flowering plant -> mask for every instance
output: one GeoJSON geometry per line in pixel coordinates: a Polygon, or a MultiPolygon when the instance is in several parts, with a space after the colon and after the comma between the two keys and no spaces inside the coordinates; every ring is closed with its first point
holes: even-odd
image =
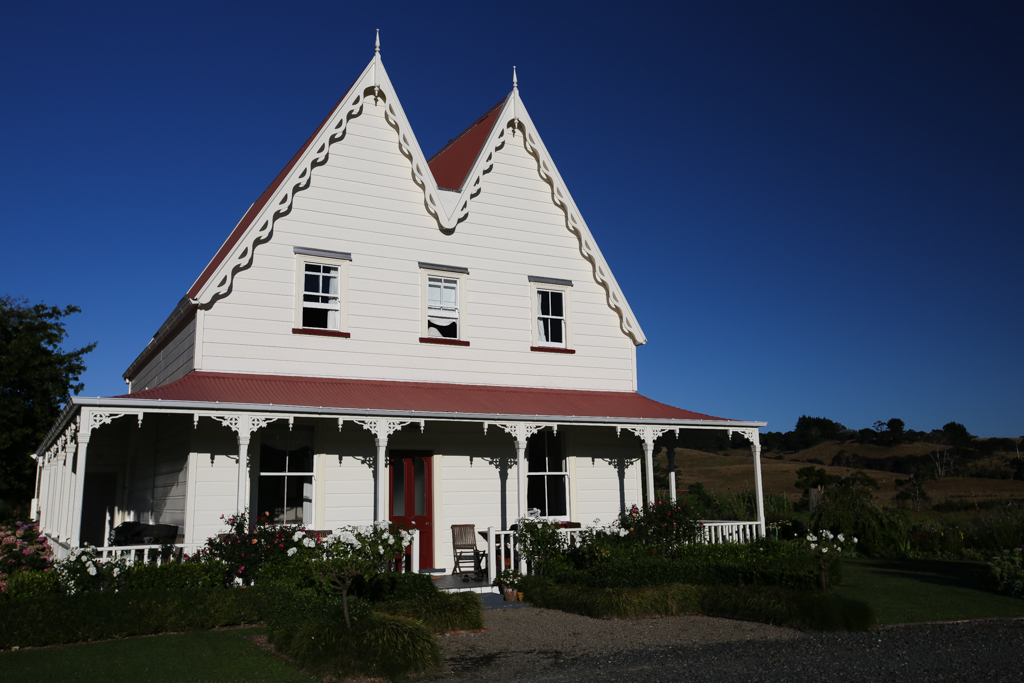
{"type": "Polygon", "coordinates": [[[125,560],[102,559],[98,557],[95,549],[89,545],[81,548],[73,548],[68,556],[52,565],[56,573],[61,590],[70,596],[80,592],[101,590],[117,584],[119,577],[129,567],[125,560]]]}
{"type": "Polygon", "coordinates": [[[203,556],[225,562],[229,566],[232,577],[243,583],[249,583],[267,563],[284,562],[295,555],[305,539],[315,544],[304,526],[277,525],[270,523],[268,513],[258,514],[250,524],[246,513],[232,516],[222,517],[230,528],[230,532],[219,537],[207,539],[207,545],[198,552],[203,556]]]}
{"type": "Polygon", "coordinates": [[[36,570],[48,570],[52,557],[52,552],[47,539],[39,534],[38,524],[25,524],[19,521],[12,527],[0,527],[0,593],[6,593],[8,589],[8,579],[11,574],[36,570]]]}
{"type": "Polygon", "coordinates": [[[620,514],[617,525],[622,529],[628,530],[632,543],[650,546],[653,554],[659,549],[667,555],[673,555],[678,546],[693,543],[698,534],[698,524],[692,517],[691,510],[685,499],[679,499],[675,503],[658,499],[653,504],[645,505],[640,509],[635,504],[627,511],[620,514]]]}
{"type": "MultiPolygon", "coordinates": [[[[835,534],[828,530],[822,530],[817,534],[808,534],[806,538],[809,544],[809,551],[818,559],[820,584],[822,590],[826,590],[826,572],[831,565],[842,557],[844,550],[842,544],[846,543],[846,539],[843,533],[835,534]]],[[[851,537],[852,544],[856,545],[859,540],[855,537],[851,537]]]]}
{"type": "Polygon", "coordinates": [[[377,522],[372,525],[340,528],[326,536],[315,540],[308,537],[301,539],[302,547],[292,553],[310,561],[314,576],[324,587],[341,593],[344,617],[347,627],[351,630],[351,622],[348,609],[348,592],[354,580],[360,576],[368,579],[394,564],[412,542],[412,533],[386,522],[377,522]]]}

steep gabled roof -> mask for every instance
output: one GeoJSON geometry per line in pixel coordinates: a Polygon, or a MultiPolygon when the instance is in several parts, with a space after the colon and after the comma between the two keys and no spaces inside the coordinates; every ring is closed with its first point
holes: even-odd
{"type": "Polygon", "coordinates": [[[460,190],[471,170],[494,126],[498,120],[498,114],[509,97],[505,97],[465,130],[449,142],[427,161],[439,189],[460,190]]]}

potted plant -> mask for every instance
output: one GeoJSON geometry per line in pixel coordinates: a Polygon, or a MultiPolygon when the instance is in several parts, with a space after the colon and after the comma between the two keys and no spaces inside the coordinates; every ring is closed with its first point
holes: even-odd
{"type": "Polygon", "coordinates": [[[521,576],[517,569],[506,569],[496,577],[496,583],[501,588],[505,601],[517,601],[517,592],[520,585],[521,576]]]}

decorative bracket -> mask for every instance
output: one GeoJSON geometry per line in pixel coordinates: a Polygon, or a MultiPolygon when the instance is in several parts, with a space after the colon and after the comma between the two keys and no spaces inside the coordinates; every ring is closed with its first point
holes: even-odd
{"type": "MultiPolygon", "coordinates": [[[[653,446],[654,441],[663,434],[674,429],[669,427],[658,427],[650,425],[627,425],[615,427],[619,436],[621,429],[626,429],[632,432],[647,444],[653,446]]],[[[676,432],[678,435],[678,428],[676,432]]]]}

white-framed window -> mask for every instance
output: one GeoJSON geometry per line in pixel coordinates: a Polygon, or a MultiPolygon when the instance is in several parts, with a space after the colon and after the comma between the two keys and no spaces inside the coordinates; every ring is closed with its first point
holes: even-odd
{"type": "Polygon", "coordinates": [[[427,329],[427,337],[459,339],[459,280],[455,278],[436,276],[428,276],[427,329]]]}
{"type": "Polygon", "coordinates": [[[538,345],[545,346],[566,347],[566,336],[564,296],[564,292],[555,290],[538,289],[536,293],[538,314],[537,321],[537,333],[538,345]]]}
{"type": "Polygon", "coordinates": [[[259,471],[255,506],[257,514],[266,515],[270,524],[303,524],[311,527],[314,523],[314,427],[297,425],[290,431],[279,429],[267,429],[260,432],[259,471]]]}
{"type": "Polygon", "coordinates": [[[347,336],[347,269],[352,255],[345,253],[296,247],[296,313],[293,332],[321,333],[347,336]]]}
{"type": "Polygon", "coordinates": [[[467,345],[466,336],[466,285],[469,273],[467,268],[420,262],[419,266],[421,271],[423,294],[423,304],[421,336],[420,341],[467,345]]]}
{"type": "Polygon", "coordinates": [[[527,466],[527,506],[529,512],[535,511],[541,517],[564,521],[569,519],[569,477],[563,439],[549,429],[545,429],[530,437],[527,446],[526,458],[527,466]]]}
{"type": "Polygon", "coordinates": [[[308,261],[304,263],[303,280],[302,328],[340,330],[340,267],[332,265],[308,261]]]}
{"type": "Polygon", "coordinates": [[[552,278],[530,276],[531,290],[531,306],[533,321],[533,348],[537,350],[554,349],[561,349],[571,352],[572,346],[571,303],[572,281],[552,278]]]}

